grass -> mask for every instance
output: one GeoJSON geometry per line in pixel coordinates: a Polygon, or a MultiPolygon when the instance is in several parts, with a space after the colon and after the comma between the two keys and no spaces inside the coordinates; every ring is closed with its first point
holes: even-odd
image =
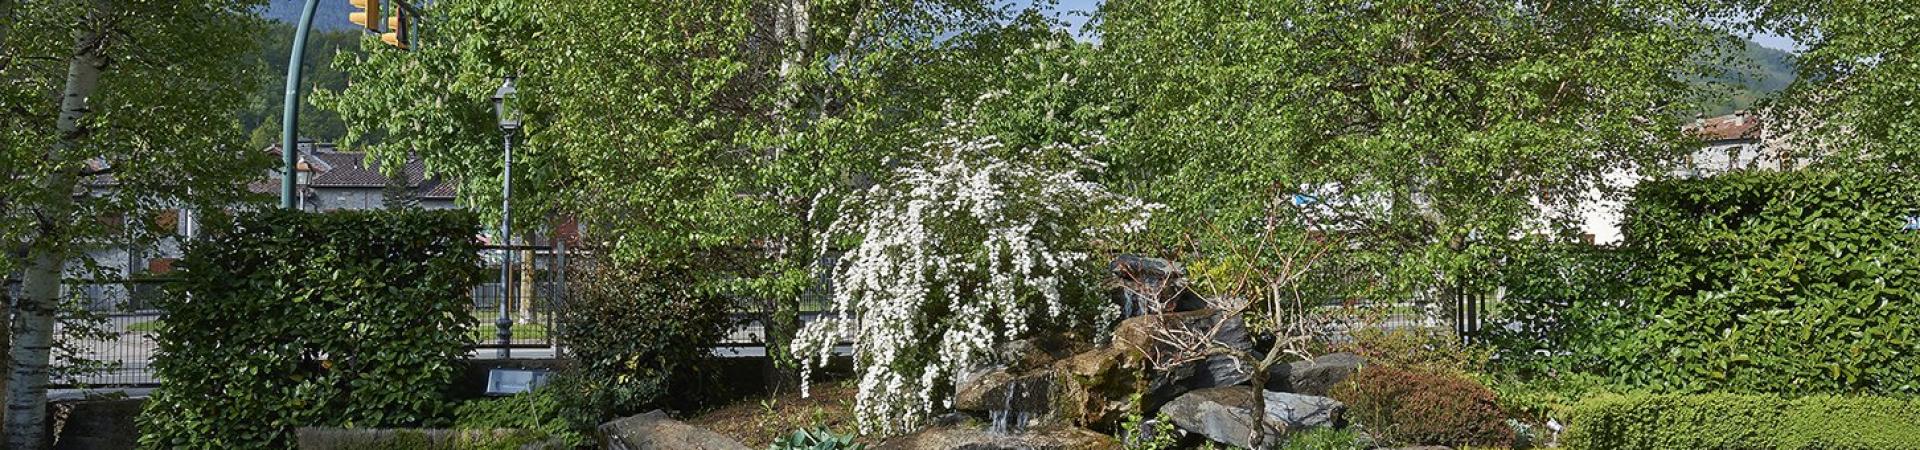
{"type": "MultiPolygon", "coordinates": [[[[517,322],[512,326],[513,339],[517,341],[532,340],[542,340],[548,338],[550,331],[547,323],[543,320],[524,323],[517,322]]],[[[490,342],[496,339],[495,334],[496,330],[494,322],[498,316],[497,312],[489,312],[476,313],[476,326],[471,332],[479,342],[490,342]]],[[[162,318],[130,324],[126,328],[129,332],[156,333],[162,325],[162,318]]]]}

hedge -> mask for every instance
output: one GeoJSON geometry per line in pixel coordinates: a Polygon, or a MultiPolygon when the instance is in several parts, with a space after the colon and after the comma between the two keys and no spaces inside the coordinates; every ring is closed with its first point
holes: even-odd
{"type": "Polygon", "coordinates": [[[452,388],[471,339],[470,289],[481,278],[475,238],[477,219],[468,212],[439,211],[305,213],[273,210],[245,214],[229,223],[208,223],[208,233],[192,243],[177,267],[182,279],[158,303],[168,314],[156,334],[155,375],[164,380],[139,418],[144,448],[289,448],[295,427],[405,427],[441,424],[453,415],[452,388]]]}
{"type": "Polygon", "coordinates": [[[1881,397],[1841,397],[1819,396],[1790,399],[1767,395],[1704,394],[1700,395],[1608,395],[1588,399],[1577,404],[1564,442],[1571,449],[1697,450],[1702,449],[1811,450],[1920,449],[1920,401],[1881,397]]]}
{"type": "Polygon", "coordinates": [[[1920,183],[1901,174],[1804,170],[1800,171],[1731,173],[1704,179],[1682,179],[1645,183],[1638,187],[1625,224],[1628,249],[1638,255],[1640,289],[1632,302],[1611,306],[1615,314],[1630,318],[1611,350],[1617,379],[1666,392],[1706,392],[1879,395],[1920,393],[1920,255],[1920,232],[1903,230],[1908,217],[1920,215],[1920,183]]]}

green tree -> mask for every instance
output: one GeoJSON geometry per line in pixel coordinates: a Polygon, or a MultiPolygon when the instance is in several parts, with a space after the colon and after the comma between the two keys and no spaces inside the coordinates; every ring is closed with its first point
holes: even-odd
{"type": "Polygon", "coordinates": [[[1258,236],[1310,230],[1348,234],[1357,245],[1343,256],[1361,262],[1403,296],[1458,293],[1486,272],[1514,236],[1557,233],[1575,217],[1573,207],[1591,191],[1607,192],[1606,175],[1670,157],[1679,151],[1678,120],[1695,103],[1689,80],[1706,77],[1732,40],[1695,17],[1685,1],[1639,0],[1609,2],[1273,0],[1246,2],[1113,0],[1101,10],[1106,66],[1125,101],[1111,131],[1114,173],[1172,209],[1163,228],[1171,242],[1187,242],[1186,231],[1220,227],[1226,236],[1258,242],[1258,236]]]}
{"type": "Polygon", "coordinates": [[[1004,6],[984,0],[886,0],[665,2],[661,1],[583,2],[531,6],[500,0],[440,1],[425,7],[431,22],[414,52],[375,51],[346,69],[355,83],[320,100],[348,121],[348,141],[384,133],[385,141],[370,148],[383,159],[418,153],[432,171],[461,179],[463,200],[472,205],[498,205],[500,137],[487,99],[503,76],[516,74],[528,117],[515,151],[515,218],[526,218],[520,229],[558,213],[576,216],[589,227],[589,239],[616,259],[694,270],[705,287],[743,302],[766,326],[770,353],[782,363],[798,323],[799,296],[820,269],[814,263],[823,252],[814,237],[832,222],[839,199],[902,155],[948,98],[972,98],[982,92],[976,80],[951,76],[982,60],[974,55],[1009,48],[991,41],[1009,27],[1004,6]]]}
{"type": "Polygon", "coordinates": [[[1907,31],[1920,26],[1920,5],[1910,2],[1783,0],[1749,0],[1725,6],[1755,18],[1748,27],[1792,37],[1805,48],[1797,58],[1799,78],[1773,109],[1771,118],[1780,123],[1782,134],[1792,134],[1793,154],[1827,162],[1876,170],[1913,171],[1920,160],[1920,116],[1913,114],[1913,99],[1920,96],[1920,38],[1907,31]]]}
{"type": "Polygon", "coordinates": [[[0,241],[8,251],[0,268],[19,271],[24,286],[12,310],[6,439],[12,448],[39,448],[45,445],[46,388],[54,317],[62,279],[72,271],[70,262],[119,228],[111,217],[150,217],[152,209],[229,203],[244,194],[245,179],[258,177],[264,167],[247,163],[264,159],[242,147],[234,116],[260,78],[256,67],[232,65],[251,49],[230,39],[238,35],[248,44],[261,25],[251,12],[258,3],[235,0],[98,0],[42,2],[0,1],[0,112],[0,241]]]}

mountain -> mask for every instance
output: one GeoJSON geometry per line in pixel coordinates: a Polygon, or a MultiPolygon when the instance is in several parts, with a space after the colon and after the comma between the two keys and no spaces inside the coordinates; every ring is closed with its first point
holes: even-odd
{"type": "Polygon", "coordinates": [[[1764,46],[1747,39],[1741,53],[1719,67],[1725,74],[1704,82],[1711,88],[1716,90],[1719,98],[1702,104],[1699,112],[1709,116],[1725,115],[1739,109],[1751,108],[1756,102],[1788,87],[1797,78],[1793,53],[1764,46]]]}
{"type": "MultiPolygon", "coordinates": [[[[358,26],[348,20],[348,14],[359,10],[351,6],[347,0],[319,0],[314,21],[314,30],[341,31],[358,29],[358,26]]],[[[271,0],[263,10],[261,15],[268,19],[291,24],[297,22],[304,6],[305,0],[271,0]]]]}

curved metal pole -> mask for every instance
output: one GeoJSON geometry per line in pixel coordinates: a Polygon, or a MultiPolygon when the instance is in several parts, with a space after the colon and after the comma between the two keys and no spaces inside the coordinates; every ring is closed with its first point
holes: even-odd
{"type": "Polygon", "coordinates": [[[281,190],[281,208],[292,209],[296,208],[297,156],[297,131],[299,104],[299,89],[302,81],[305,47],[319,0],[306,0],[301,14],[292,45],[284,94],[282,129],[283,176],[281,190]]]}

